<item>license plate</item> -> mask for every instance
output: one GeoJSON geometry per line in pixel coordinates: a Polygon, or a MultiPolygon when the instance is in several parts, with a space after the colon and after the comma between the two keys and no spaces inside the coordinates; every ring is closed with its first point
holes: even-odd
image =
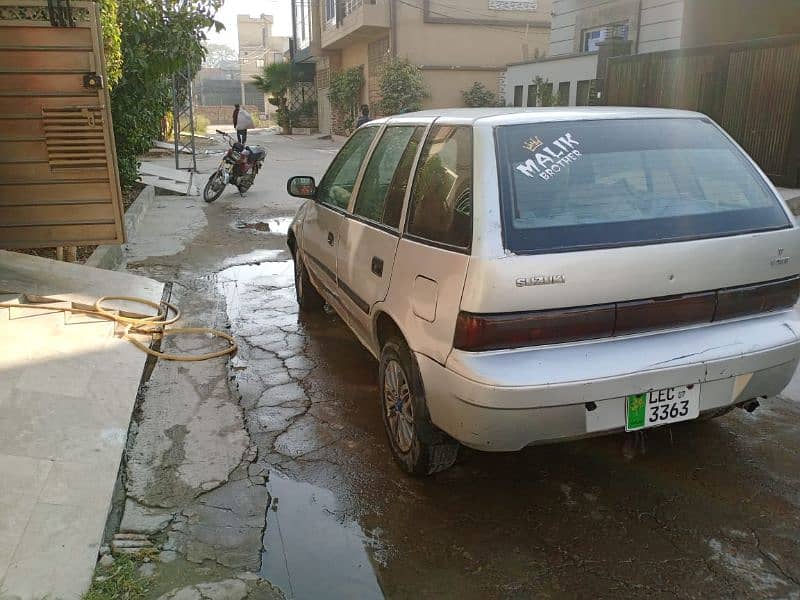
{"type": "Polygon", "coordinates": [[[662,389],[636,395],[628,396],[626,400],[626,431],[634,431],[693,419],[699,416],[700,385],[691,385],[662,389]]]}

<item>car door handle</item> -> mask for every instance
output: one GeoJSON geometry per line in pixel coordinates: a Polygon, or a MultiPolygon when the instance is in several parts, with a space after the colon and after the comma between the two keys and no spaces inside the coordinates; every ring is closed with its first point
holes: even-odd
{"type": "Polygon", "coordinates": [[[333,246],[335,242],[335,237],[333,233],[332,232],[328,232],[327,241],[330,246],[333,246]]]}
{"type": "Polygon", "coordinates": [[[383,260],[377,257],[373,257],[371,261],[371,270],[376,276],[382,277],[384,264],[383,260]]]}

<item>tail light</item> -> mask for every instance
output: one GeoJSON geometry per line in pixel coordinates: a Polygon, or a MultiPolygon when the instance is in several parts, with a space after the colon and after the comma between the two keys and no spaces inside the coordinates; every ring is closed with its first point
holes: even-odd
{"type": "Polygon", "coordinates": [[[454,347],[462,350],[475,351],[514,348],[613,336],[615,317],[615,305],[607,305],[580,309],[574,309],[491,315],[477,315],[460,311],[457,320],[454,347]]]}
{"type": "Polygon", "coordinates": [[[461,311],[457,319],[454,338],[454,348],[469,351],[480,351],[516,348],[602,338],[620,335],[706,323],[791,308],[800,298],[800,278],[795,278],[736,288],[639,301],[593,306],[589,307],[502,314],[475,314],[461,311]]]}
{"type": "Polygon", "coordinates": [[[737,317],[790,308],[796,303],[800,294],[800,278],[795,277],[790,279],[718,291],[717,307],[714,320],[719,321],[737,317]]]}

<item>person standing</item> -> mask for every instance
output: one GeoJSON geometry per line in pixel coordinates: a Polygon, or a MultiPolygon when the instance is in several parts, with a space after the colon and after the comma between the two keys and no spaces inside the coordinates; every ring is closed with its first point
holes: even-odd
{"type": "Polygon", "coordinates": [[[361,108],[361,114],[357,120],[357,127],[360,127],[365,124],[371,121],[370,113],[370,109],[368,105],[364,104],[361,108]]]}
{"type": "Polygon", "coordinates": [[[238,142],[244,145],[246,144],[247,134],[247,128],[244,123],[240,123],[240,115],[245,116],[241,114],[247,112],[240,108],[240,104],[234,104],[233,119],[233,125],[236,130],[238,142]]]}

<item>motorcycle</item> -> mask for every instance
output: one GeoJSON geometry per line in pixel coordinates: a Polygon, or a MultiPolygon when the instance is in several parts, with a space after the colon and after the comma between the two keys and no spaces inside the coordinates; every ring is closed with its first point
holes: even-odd
{"type": "Polygon", "coordinates": [[[213,202],[221,196],[225,188],[229,184],[235,185],[242,196],[252,185],[266,157],[266,149],[259,146],[246,146],[237,141],[229,134],[219,130],[215,131],[225,138],[230,147],[221,160],[217,168],[211,175],[203,191],[203,198],[208,203],[213,202]]]}

